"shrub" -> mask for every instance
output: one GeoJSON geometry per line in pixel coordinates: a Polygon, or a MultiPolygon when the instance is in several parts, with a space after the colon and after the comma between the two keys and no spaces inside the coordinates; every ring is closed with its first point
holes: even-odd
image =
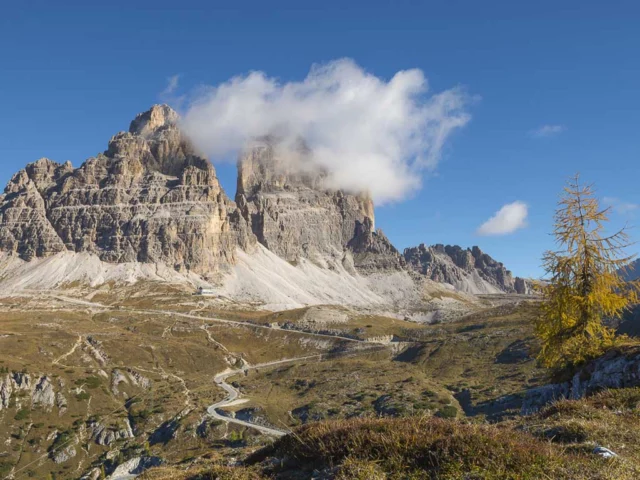
{"type": "Polygon", "coordinates": [[[30,414],[30,410],[27,408],[23,408],[18,411],[14,417],[15,421],[20,421],[24,420],[28,418],[30,414]]]}
{"type": "Polygon", "coordinates": [[[440,409],[436,412],[436,416],[440,417],[441,418],[456,418],[458,413],[458,409],[454,406],[450,405],[447,405],[440,409]]]}

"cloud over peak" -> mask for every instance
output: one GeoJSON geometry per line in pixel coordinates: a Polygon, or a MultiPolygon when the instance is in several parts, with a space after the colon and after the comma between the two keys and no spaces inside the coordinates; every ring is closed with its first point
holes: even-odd
{"type": "Polygon", "coordinates": [[[523,202],[518,201],[505,205],[499,210],[488,220],[481,225],[477,231],[478,234],[487,236],[504,235],[512,233],[519,229],[523,228],[527,226],[526,220],[528,215],[528,206],[523,202]]]}
{"type": "Polygon", "coordinates": [[[403,199],[420,187],[422,172],[434,169],[440,158],[443,147],[453,131],[467,123],[471,116],[465,111],[467,96],[457,88],[429,95],[427,80],[420,69],[398,71],[389,81],[367,72],[350,59],[342,59],[314,66],[302,81],[282,82],[262,72],[256,72],[234,77],[223,83],[201,89],[190,100],[182,113],[182,126],[197,146],[215,161],[233,158],[254,139],[270,135],[281,139],[281,145],[295,151],[301,140],[308,146],[314,163],[329,173],[327,186],[355,192],[368,191],[378,203],[403,199]]]}

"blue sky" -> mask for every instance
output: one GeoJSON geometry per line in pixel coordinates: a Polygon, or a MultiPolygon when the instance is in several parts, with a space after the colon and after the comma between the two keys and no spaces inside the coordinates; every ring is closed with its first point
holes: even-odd
{"type": "MultiPolygon", "coordinates": [[[[476,244],[520,275],[539,276],[541,252],[552,246],[550,232],[554,206],[565,179],[579,170],[585,180],[595,182],[600,195],[617,199],[619,208],[612,214],[614,225],[637,222],[635,205],[640,203],[638,187],[640,152],[640,3],[632,1],[542,1],[536,2],[418,1],[316,2],[237,2],[221,7],[219,2],[154,2],[62,2],[5,2],[0,9],[0,181],[4,185],[15,171],[43,156],[80,165],[87,158],[105,149],[111,135],[126,128],[135,114],[160,101],[169,77],[180,74],[180,90],[187,92],[201,84],[214,85],[254,69],[285,81],[302,80],[313,63],[348,57],[376,76],[388,79],[401,69],[420,68],[435,92],[460,85],[478,99],[468,106],[472,121],[451,136],[435,173],[424,177],[422,189],[407,200],[378,208],[377,223],[400,249],[420,243],[476,244]],[[509,235],[479,236],[476,229],[505,204],[519,201],[528,204],[527,226],[509,235]],[[547,125],[547,135],[533,134],[547,125]]],[[[235,167],[231,164],[218,165],[219,176],[230,196],[235,193],[235,167]]]]}

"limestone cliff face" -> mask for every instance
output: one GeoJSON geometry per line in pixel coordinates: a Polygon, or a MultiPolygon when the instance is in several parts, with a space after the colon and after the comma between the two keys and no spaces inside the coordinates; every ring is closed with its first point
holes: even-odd
{"type": "Polygon", "coordinates": [[[364,259],[366,253],[370,257],[376,254],[391,254],[398,263],[398,253],[384,236],[374,231],[374,212],[372,200],[365,195],[356,195],[337,190],[331,190],[324,187],[325,173],[311,167],[305,168],[305,151],[300,151],[293,165],[285,153],[279,152],[277,144],[267,139],[245,152],[238,164],[238,184],[236,202],[260,243],[284,259],[294,262],[303,257],[322,263],[332,259],[341,261],[349,268],[365,266],[369,261],[364,259]]]}
{"type": "Polygon", "coordinates": [[[205,274],[217,272],[234,262],[235,246],[248,246],[252,240],[243,218],[235,212],[235,206],[222,191],[213,167],[208,160],[197,154],[178,129],[176,113],[167,106],[155,106],[149,111],[138,115],[127,132],[122,132],[112,137],[106,152],[88,160],[75,171],[70,164],[60,165],[47,159],[39,160],[14,176],[0,200],[0,249],[14,252],[27,260],[37,256],[46,256],[65,250],[94,253],[107,262],[161,262],[180,270],[205,274]]]}

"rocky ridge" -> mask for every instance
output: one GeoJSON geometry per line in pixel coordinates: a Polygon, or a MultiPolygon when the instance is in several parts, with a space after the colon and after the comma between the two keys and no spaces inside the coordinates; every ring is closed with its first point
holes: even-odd
{"type": "MultiPolygon", "coordinates": [[[[466,293],[528,292],[526,282],[513,277],[502,265],[475,247],[471,250],[453,246],[415,247],[400,253],[380,230],[376,230],[373,203],[367,195],[329,189],[324,186],[326,172],[309,167],[308,152],[302,144],[294,162],[282,152],[275,138],[258,139],[241,157],[238,163],[238,185],[235,201],[230,200],[219,183],[213,165],[196,150],[180,129],[178,115],[167,105],[157,105],[133,119],[127,132],[120,132],[110,139],[107,150],[74,169],[69,162],[62,164],[43,158],[15,174],[0,197],[0,252],[26,262],[72,253],[95,256],[106,265],[128,264],[163,266],[186,275],[196,274],[210,282],[224,283],[226,275],[233,274],[242,257],[248,272],[255,272],[256,268],[250,261],[258,249],[302,269],[318,268],[344,276],[376,278],[364,287],[375,291],[361,295],[363,299],[381,295],[373,286],[384,275],[395,275],[404,286],[427,279],[449,284],[466,293]]],[[[92,276],[107,281],[114,276],[103,267],[97,275],[97,268],[90,258],[82,259],[82,265],[93,265],[92,276]]],[[[397,298],[408,296],[383,292],[397,298]]],[[[63,267],[54,264],[56,274],[63,267]]],[[[62,279],[77,278],[60,275],[62,279]]]]}
{"type": "Polygon", "coordinates": [[[471,293],[512,293],[527,294],[531,292],[530,281],[518,277],[513,277],[512,273],[505,268],[503,264],[495,260],[476,246],[465,249],[456,245],[452,246],[439,244],[428,247],[422,244],[418,246],[405,249],[403,255],[407,267],[437,282],[447,283],[453,285],[459,290],[471,293]]]}

